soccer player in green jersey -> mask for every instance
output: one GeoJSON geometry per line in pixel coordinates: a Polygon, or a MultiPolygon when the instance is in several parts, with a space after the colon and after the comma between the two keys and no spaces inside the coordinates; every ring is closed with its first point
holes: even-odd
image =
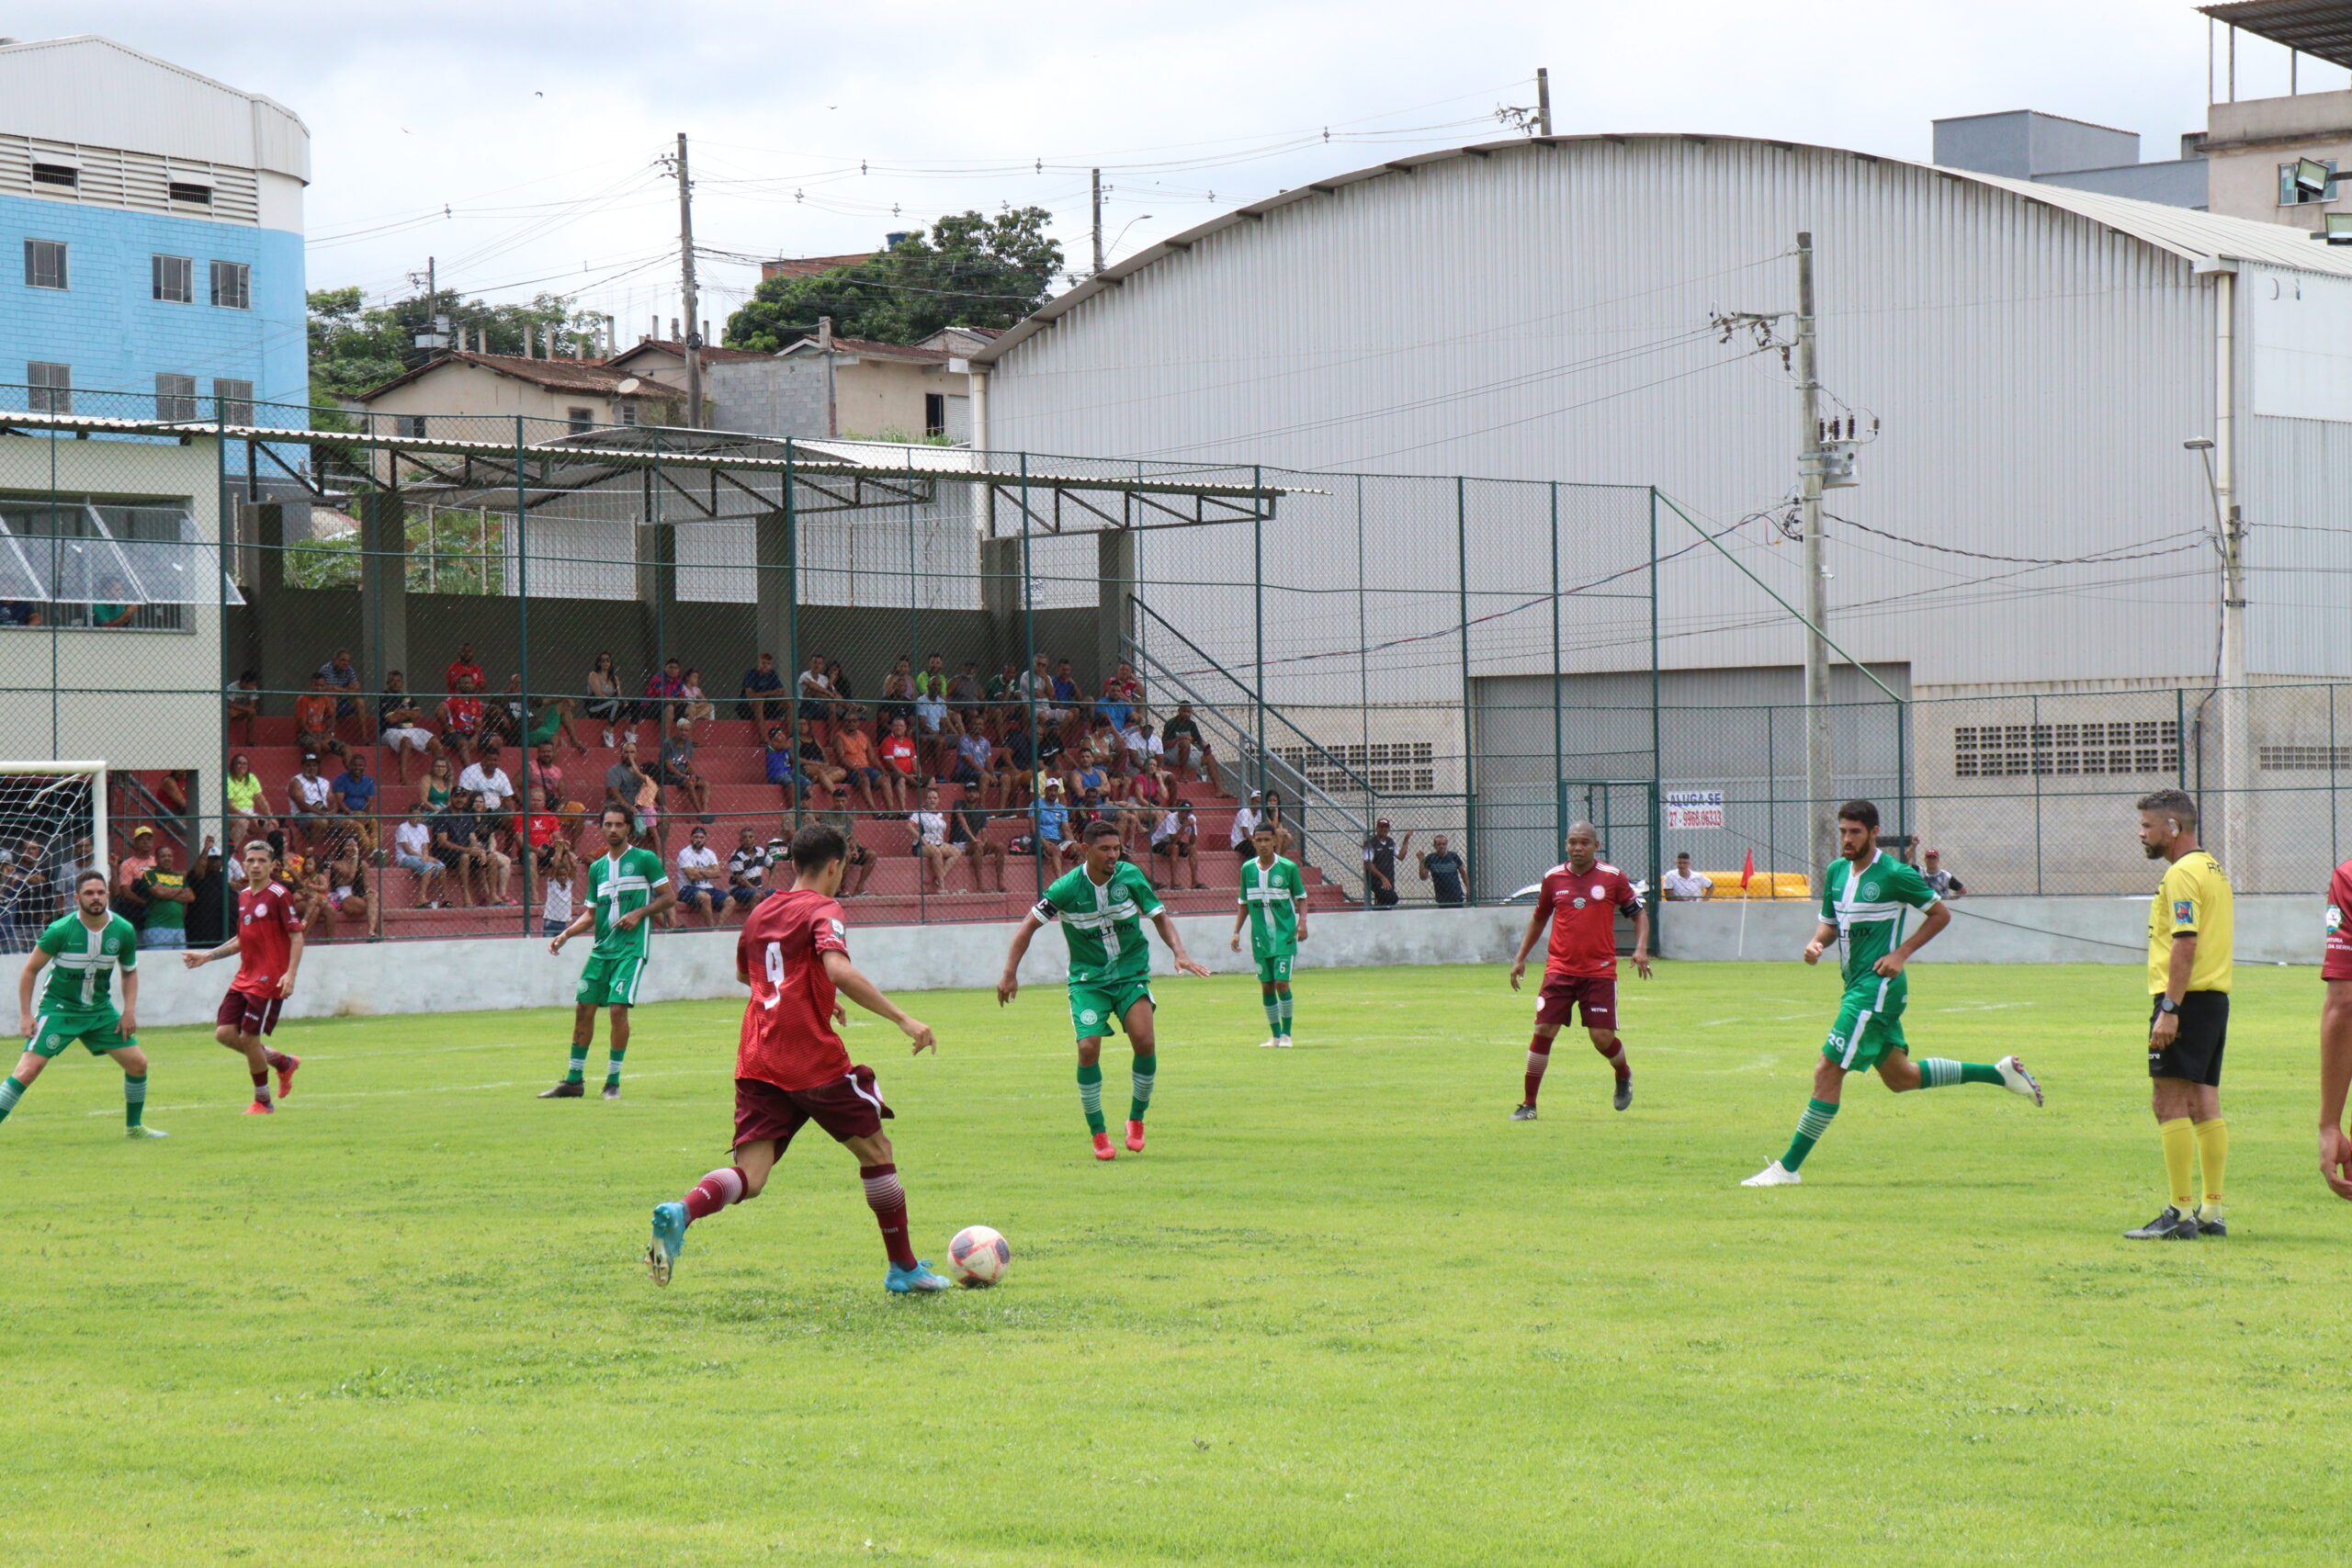
{"type": "Polygon", "coordinates": [[[575,1020],[566,1078],[538,1095],[541,1099],[582,1098],[585,1062],[593,1044],[597,1009],[608,1006],[612,1019],[603,1099],[619,1099],[619,1079],[629,1038],[629,1021],[646,959],[650,921],[676,904],[676,893],[657,853],[629,842],[634,825],[630,810],[617,805],[605,807],[599,823],[608,852],[590,865],[587,905],[549,943],[550,955],[558,955],[570,939],[594,927],[594,942],[575,994],[575,1020]]]}
{"type": "Polygon", "coordinates": [[[1230,948],[1238,953],[1243,927],[1247,925],[1271,1033],[1261,1048],[1291,1048],[1293,1014],[1292,971],[1298,943],[1306,939],[1306,890],[1298,864],[1276,853],[1277,840],[1274,827],[1261,823],[1253,830],[1254,859],[1244,862],[1240,873],[1238,910],[1230,948]]]}
{"type": "Polygon", "coordinates": [[[1001,1005],[1010,1004],[1019,991],[1018,968],[1035,933],[1047,921],[1061,920],[1069,950],[1068,993],[1080,1061],[1076,1077],[1098,1160],[1116,1158],[1102,1110],[1100,1049],[1114,1021],[1125,1031],[1133,1049],[1131,1107],[1125,1129],[1125,1148],[1137,1154],[1145,1148],[1144,1121],[1156,1077],[1155,1007],[1149,987],[1149,953],[1141,920],[1152,919],[1181,973],[1206,977],[1208,971],[1190,957],[1171,919],[1143,872],[1122,858],[1120,829],[1113,823],[1097,820],[1084,829],[1081,864],[1051,884],[1015,932],[997,989],[1001,1005]]]}
{"type": "Polygon", "coordinates": [[[1918,871],[1877,849],[1880,813],[1872,802],[1856,799],[1838,807],[1839,858],[1825,873],[1820,924],[1802,957],[1807,964],[1816,964],[1833,940],[1840,948],[1844,993],[1840,1011],[1816,1064],[1813,1095],[1788,1151],[1742,1185],[1755,1187],[1795,1185],[1801,1165],[1838,1112],[1846,1075],[1875,1067],[1885,1086],[1896,1092],[1973,1083],[1999,1085],[2042,1104],[2041,1087],[2013,1055],[1989,1066],[1931,1057],[1912,1062],[1900,1020],[1907,1000],[1906,962],[1950,922],[1951,912],[1918,871]],[[1905,937],[1909,914],[1922,915],[1917,930],[1905,937]]]}
{"type": "Polygon", "coordinates": [[[5,1120],[50,1060],[78,1041],[92,1054],[110,1055],[124,1072],[127,1136],[159,1139],[164,1133],[142,1124],[149,1064],[136,1039],[138,938],[128,921],[109,911],[107,875],[95,869],[83,872],[74,883],[75,910],[47,926],[21,970],[19,983],[20,1026],[27,1046],[12,1075],[0,1084],[0,1122],[5,1120]],[[111,998],[111,982],[118,968],[123,979],[123,1006],[118,1011],[111,998]],[[51,969],[36,1014],[33,993],[43,967],[51,969]]]}

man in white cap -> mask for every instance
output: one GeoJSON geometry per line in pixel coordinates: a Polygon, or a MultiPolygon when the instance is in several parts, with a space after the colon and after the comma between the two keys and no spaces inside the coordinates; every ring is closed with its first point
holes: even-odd
{"type": "Polygon", "coordinates": [[[1228,846],[1240,857],[1246,859],[1255,855],[1253,837],[1254,830],[1262,815],[1263,797],[1261,791],[1254,789],[1249,792],[1247,804],[1234,812],[1228,846]]]}

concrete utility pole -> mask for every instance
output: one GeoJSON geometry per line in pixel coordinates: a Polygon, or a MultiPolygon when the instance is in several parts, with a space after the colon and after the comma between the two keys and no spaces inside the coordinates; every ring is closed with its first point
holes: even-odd
{"type": "Polygon", "coordinates": [[[1091,240],[1092,275],[1099,276],[1104,270],[1102,208],[1102,188],[1100,168],[1091,170],[1091,240]]]}
{"type": "Polygon", "coordinates": [[[1547,68],[1539,67],[1535,76],[1538,90],[1537,126],[1538,135],[1549,138],[1553,133],[1553,125],[1547,68]]]}
{"type": "Polygon", "coordinates": [[[2230,856],[2242,879],[2252,875],[2247,808],[2248,764],[2253,755],[2247,682],[2245,632],[2246,594],[2243,570],[2244,522],[2235,490],[2236,412],[2235,407],[2235,272],[2216,273],[2217,372],[2213,489],[2222,556],[2220,665],[2222,743],[2220,777],[2222,797],[2220,818],[2222,852],[2230,856]]]}
{"type": "Polygon", "coordinates": [[[1806,617],[1809,622],[1803,693],[1806,708],[1806,783],[1813,868],[1821,875],[1837,854],[1828,667],[1826,578],[1824,558],[1822,497],[1824,452],[1819,407],[1813,242],[1809,231],[1797,234],[1798,297],[1796,336],[1800,414],[1800,468],[1806,617]]]}
{"type": "Polygon", "coordinates": [[[684,348],[688,424],[698,429],[702,423],[702,335],[699,330],[698,298],[693,234],[687,136],[682,131],[677,136],[676,166],[680,210],[683,304],[685,327],[684,348]]]}

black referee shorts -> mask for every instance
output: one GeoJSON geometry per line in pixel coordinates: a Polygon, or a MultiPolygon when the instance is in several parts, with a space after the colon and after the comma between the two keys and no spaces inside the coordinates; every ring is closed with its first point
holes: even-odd
{"type": "MultiPolygon", "coordinates": [[[[2179,1008],[2179,1029],[2173,1042],[2161,1052],[2151,1046],[2148,1056],[2149,1077],[2173,1078],[2219,1088],[2226,1043],[2230,994],[2222,991],[2190,991],[2184,994],[2179,1008]]],[[[2160,1011],[2152,1002],[2151,1031],[2160,1011]]]]}

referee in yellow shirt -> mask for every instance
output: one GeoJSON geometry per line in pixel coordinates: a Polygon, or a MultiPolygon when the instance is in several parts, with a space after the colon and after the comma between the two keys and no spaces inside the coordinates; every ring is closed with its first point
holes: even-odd
{"type": "Polygon", "coordinates": [[[2222,1196],[2228,1143],[2219,1096],[2232,983],[2233,893],[2219,863],[2198,844],[2198,806],[2182,791],[2165,789],[2139,800],[2140,839],[2148,858],[2168,862],[2150,908],[2148,984],[2154,1000],[2148,1043],[2152,1099],[2169,1182],[2169,1203],[2155,1219],[2124,1235],[2131,1239],[2190,1239],[2227,1235],[2222,1196]],[[2200,1203],[2193,1179],[2201,1162],[2203,1181],[2200,1203]]]}

